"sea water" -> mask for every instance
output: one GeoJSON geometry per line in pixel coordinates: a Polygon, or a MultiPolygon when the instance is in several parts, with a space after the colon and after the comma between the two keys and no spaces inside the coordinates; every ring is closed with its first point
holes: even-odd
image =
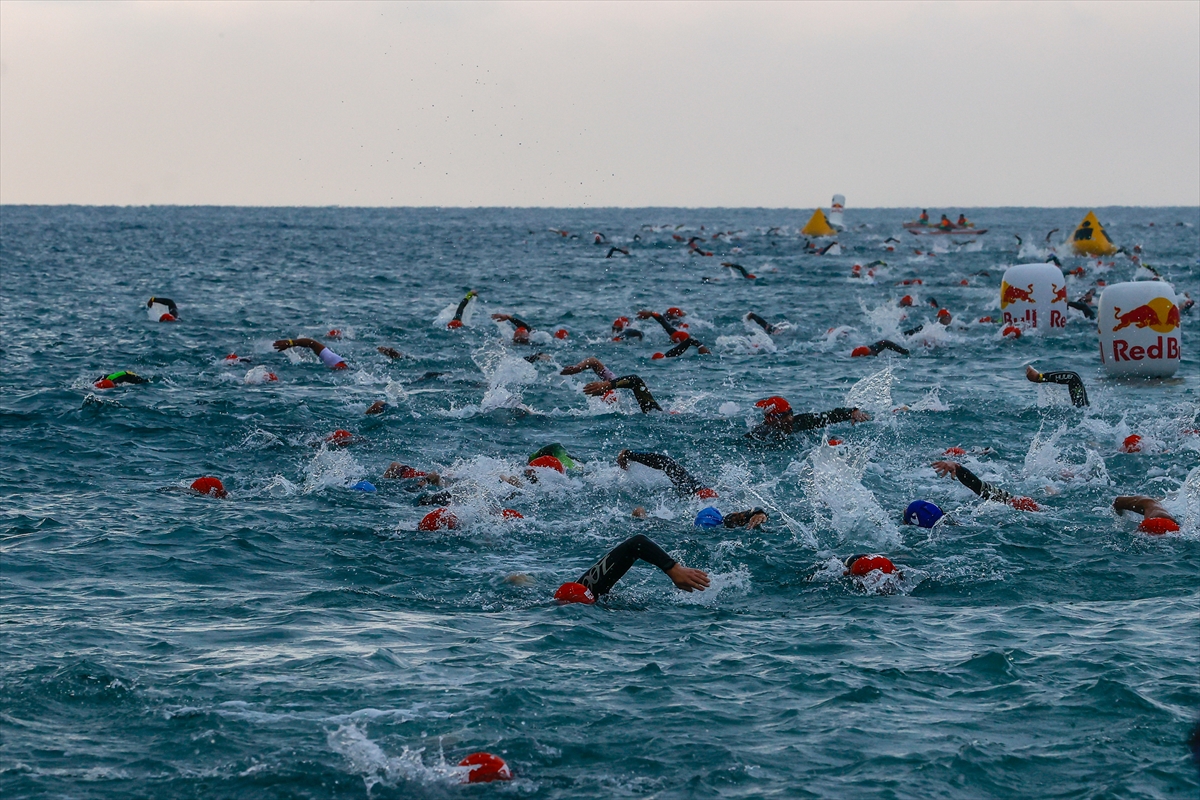
{"type": "MultiPolygon", "coordinates": [[[[983,237],[912,237],[900,225],[917,211],[848,209],[839,256],[806,253],[803,211],[736,209],[317,209],[4,207],[0,213],[3,540],[0,555],[0,792],[5,797],[142,798],[765,797],[1197,797],[1197,773],[1184,743],[1200,715],[1200,442],[1197,401],[1200,313],[1182,315],[1184,361],[1173,380],[1106,379],[1094,324],[1075,311],[1060,336],[1001,337],[998,288],[1005,266],[1061,257],[1072,300],[1096,283],[1154,277],[1123,254],[1099,260],[1070,257],[1061,243],[1088,209],[974,209],[983,237]],[[550,596],[614,544],[640,531],[713,579],[708,592],[685,595],[650,565],[637,565],[600,605],[558,607],[550,596]],[[677,496],[653,471],[616,467],[621,448],[667,452],[718,493],[723,512],[763,506],[772,518],[762,530],[694,528],[701,501],[677,496]],[[799,435],[786,445],[752,446],[744,436],[766,396],[784,395],[798,412],[859,405],[873,420],[799,435]],[[418,531],[417,495],[381,475],[391,461],[450,474],[459,530],[418,531]],[[643,416],[628,395],[611,404],[581,393],[591,374],[563,377],[558,370],[587,356],[644,379],[665,411],[643,416]],[[642,341],[612,342],[613,318],[681,306],[691,333],[714,352],[653,360],[670,342],[651,319],[642,341]],[[929,467],[952,446],[980,477],[1041,503],[1041,514],[984,502],[929,467]],[[1116,494],[1164,496],[1183,533],[1150,538],[1110,509],[1116,494]],[[515,487],[530,453],[558,441],[583,463],[578,470],[515,487]],[[481,749],[503,757],[516,775],[513,782],[466,786],[459,759],[481,749]],[[1030,384],[1023,375],[1025,363],[1082,374],[1092,406],[1072,408],[1065,387],[1030,384]],[[888,555],[904,577],[851,583],[839,560],[861,552],[888,555]],[[330,372],[306,351],[274,352],[275,338],[326,337],[350,369],[330,372]],[[939,503],[951,519],[931,530],[902,525],[902,509],[917,497],[939,503]],[[517,347],[489,313],[514,313],[535,327],[532,346],[517,347]],[[912,355],[850,359],[851,348],[886,337],[906,344],[912,355]],[[230,493],[225,501],[178,492],[200,475],[220,476],[230,493]],[[147,319],[150,295],[175,299],[181,318],[174,324],[147,319]],[[151,383],[97,391],[95,379],[127,368],[151,383]],[[480,294],[463,330],[443,324],[468,289],[480,294]],[[751,310],[787,329],[770,337],[742,319],[751,310]],[[341,450],[321,442],[335,428],[363,439],[341,450]],[[934,300],[955,315],[950,328],[934,325],[934,300]],[[1123,439],[1137,433],[1142,451],[1122,453],[1123,439]],[[389,402],[385,415],[364,415],[376,399],[389,402]],[[753,282],[719,265],[745,265],[753,282]]],[[[1107,230],[1182,292],[1200,290],[1197,208],[1100,208],[1107,230]]]]}

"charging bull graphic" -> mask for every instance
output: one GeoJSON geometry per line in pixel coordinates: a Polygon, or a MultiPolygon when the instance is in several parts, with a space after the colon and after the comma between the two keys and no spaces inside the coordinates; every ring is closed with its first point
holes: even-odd
{"type": "Polygon", "coordinates": [[[1147,377],[1169,377],[1177,371],[1182,353],[1179,309],[1174,300],[1174,293],[1170,285],[1158,280],[1115,284],[1107,286],[1102,296],[1099,313],[1099,327],[1101,358],[1107,372],[1112,375],[1147,377]]]}
{"type": "Polygon", "coordinates": [[[1113,306],[1114,318],[1118,324],[1112,329],[1114,333],[1130,326],[1135,326],[1140,329],[1150,328],[1160,333],[1168,333],[1178,327],[1180,322],[1180,316],[1178,307],[1164,296],[1154,299],[1127,312],[1123,313],[1119,307],[1113,306]]]}

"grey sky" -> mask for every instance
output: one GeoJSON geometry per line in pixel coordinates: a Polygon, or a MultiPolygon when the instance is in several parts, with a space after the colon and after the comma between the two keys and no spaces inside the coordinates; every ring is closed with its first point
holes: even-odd
{"type": "Polygon", "coordinates": [[[1200,205],[1200,3],[942,3],[827,4],[584,3],[36,3],[0,2],[0,203],[299,205],[817,206],[841,191],[851,206],[1108,205],[1200,205]]]}

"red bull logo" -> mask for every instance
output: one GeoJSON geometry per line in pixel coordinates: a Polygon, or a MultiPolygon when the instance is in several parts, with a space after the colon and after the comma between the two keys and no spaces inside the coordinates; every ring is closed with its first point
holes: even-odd
{"type": "Polygon", "coordinates": [[[1034,287],[1032,283],[1028,284],[1027,289],[1021,289],[1002,280],[1001,293],[1001,308],[1002,310],[1011,304],[1020,301],[1031,303],[1036,302],[1033,296],[1034,287]]]}
{"type": "Polygon", "coordinates": [[[1150,328],[1159,333],[1168,333],[1176,329],[1181,321],[1177,306],[1165,297],[1159,297],[1151,300],[1147,303],[1123,313],[1119,307],[1114,307],[1114,318],[1117,323],[1112,330],[1116,332],[1131,326],[1141,329],[1150,328]]]}
{"type": "Polygon", "coordinates": [[[1054,295],[1052,303],[1065,302],[1067,297],[1067,288],[1065,284],[1061,287],[1053,283],[1051,284],[1054,295]]]}

